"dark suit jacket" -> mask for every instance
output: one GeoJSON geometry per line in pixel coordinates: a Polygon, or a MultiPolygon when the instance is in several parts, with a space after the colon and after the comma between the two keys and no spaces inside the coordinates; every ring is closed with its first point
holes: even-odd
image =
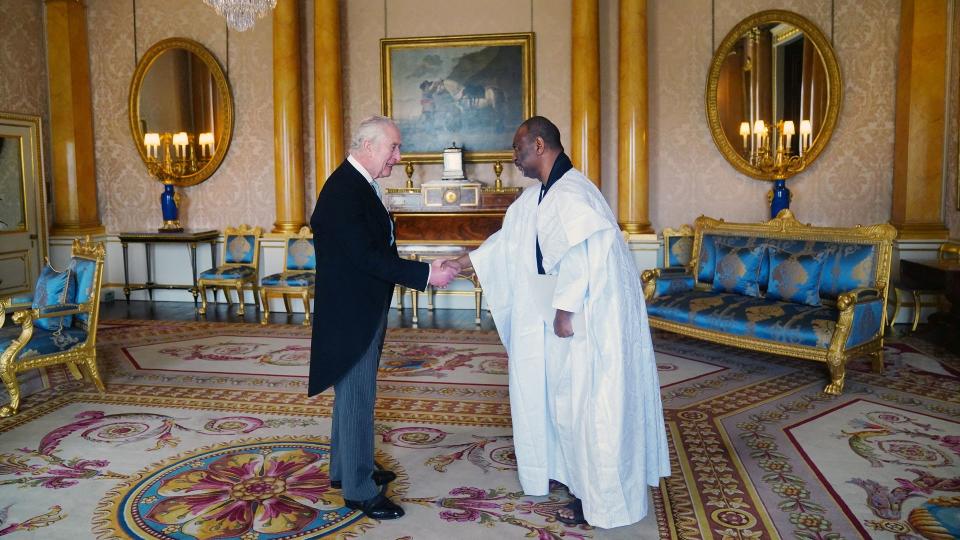
{"type": "Polygon", "coordinates": [[[311,219],[317,263],[315,291],[315,302],[308,395],[314,395],[333,385],[355,363],[370,344],[377,326],[390,304],[395,283],[425,291],[430,268],[424,263],[401,259],[394,244],[390,243],[390,216],[365,178],[345,159],[326,181],[320,193],[311,219]]]}

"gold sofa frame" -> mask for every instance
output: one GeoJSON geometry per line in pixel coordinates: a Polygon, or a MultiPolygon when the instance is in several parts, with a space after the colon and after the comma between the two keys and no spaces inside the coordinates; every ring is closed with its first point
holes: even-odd
{"type": "MultiPolygon", "coordinates": [[[[651,316],[648,321],[652,327],[716,343],[757,351],[823,362],[828,366],[830,381],[823,390],[828,394],[839,395],[842,391],[845,379],[845,364],[849,358],[862,354],[871,355],[873,371],[880,373],[883,368],[882,351],[886,312],[884,307],[878,334],[865,343],[849,349],[843,349],[851,331],[855,306],[863,289],[841,293],[834,303],[839,311],[837,324],[827,349],[790,344],[702,329],[688,325],[664,320],[651,316]]],[[[893,226],[885,224],[847,228],[819,227],[800,223],[790,210],[783,210],[772,220],[762,223],[730,223],[701,215],[695,222],[695,235],[690,266],[686,269],[698,280],[699,257],[704,235],[747,236],[764,238],[861,244],[874,244],[877,250],[874,287],[886,307],[892,254],[892,243],[897,233],[893,226]]],[[[646,300],[652,299],[656,289],[656,280],[661,274],[661,268],[643,271],[641,278],[646,300]]],[[[695,286],[701,289],[708,285],[697,282],[695,286]]],[[[831,301],[824,299],[824,305],[834,305],[831,301]]]]}
{"type": "Polygon", "coordinates": [[[238,315],[245,315],[244,291],[246,284],[252,288],[254,304],[256,308],[260,310],[259,277],[259,267],[260,245],[262,234],[262,227],[251,227],[245,223],[236,228],[230,227],[224,230],[224,241],[221,260],[226,262],[229,239],[230,236],[255,235],[255,245],[253,249],[253,258],[250,264],[234,263],[223,263],[215,268],[227,268],[237,266],[252,266],[255,270],[253,275],[248,279],[220,279],[198,278],[197,283],[201,304],[197,311],[201,315],[205,315],[207,310],[206,289],[212,288],[215,304],[217,288],[222,289],[228,305],[228,314],[232,304],[229,292],[231,288],[236,290],[238,295],[238,315]]]}
{"type": "MultiPolygon", "coordinates": [[[[265,285],[261,283],[260,288],[260,297],[262,306],[261,313],[261,325],[267,325],[270,311],[269,304],[269,295],[280,295],[283,301],[285,309],[288,315],[292,313],[290,300],[290,296],[296,296],[302,300],[304,309],[304,316],[303,325],[308,327],[311,323],[311,308],[310,299],[314,297],[315,286],[283,286],[265,285]]],[[[284,247],[283,254],[284,273],[288,272],[286,265],[288,259],[289,241],[294,238],[301,239],[312,239],[313,235],[310,227],[304,226],[296,233],[287,234],[283,236],[284,247]]],[[[300,273],[305,272],[298,270],[293,272],[300,273]]]]}
{"type": "Polygon", "coordinates": [[[105,388],[96,364],[96,333],[98,322],[103,263],[105,258],[104,242],[92,242],[88,235],[84,240],[74,239],[72,246],[72,258],[82,258],[94,261],[95,265],[90,301],[77,304],[77,308],[41,314],[41,310],[32,308],[30,304],[14,304],[10,298],[0,300],[0,327],[4,325],[7,308],[13,308],[12,321],[21,327],[21,334],[12,341],[9,347],[0,354],[0,376],[10,396],[10,403],[0,409],[0,417],[8,417],[17,413],[21,399],[17,374],[31,369],[42,368],[59,364],[66,364],[70,372],[75,379],[83,378],[77,366],[83,367],[99,392],[103,393],[105,388]],[[41,318],[52,318],[88,313],[87,337],[84,342],[66,351],[56,352],[15,361],[16,356],[29,342],[34,333],[34,321],[41,318]]]}

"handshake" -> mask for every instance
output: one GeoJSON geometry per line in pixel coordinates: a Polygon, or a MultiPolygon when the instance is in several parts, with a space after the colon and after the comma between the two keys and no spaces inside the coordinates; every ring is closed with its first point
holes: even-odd
{"type": "Polygon", "coordinates": [[[445,288],[457,275],[463,269],[457,260],[451,259],[446,260],[442,259],[436,259],[431,264],[431,271],[429,280],[429,284],[441,288],[445,288]]]}

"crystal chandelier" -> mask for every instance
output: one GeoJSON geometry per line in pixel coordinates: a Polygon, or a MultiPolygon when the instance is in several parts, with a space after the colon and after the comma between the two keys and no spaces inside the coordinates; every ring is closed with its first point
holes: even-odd
{"type": "Polygon", "coordinates": [[[228,26],[237,31],[244,31],[249,29],[254,25],[255,17],[262,18],[270,10],[276,7],[276,0],[202,0],[208,5],[212,7],[218,14],[226,19],[228,26]]]}

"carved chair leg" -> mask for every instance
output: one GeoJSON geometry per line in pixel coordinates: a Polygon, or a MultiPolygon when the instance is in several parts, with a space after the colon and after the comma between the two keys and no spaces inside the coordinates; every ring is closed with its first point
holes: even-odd
{"type": "Polygon", "coordinates": [[[889,321],[889,328],[892,330],[894,327],[895,322],[901,310],[902,303],[900,295],[900,290],[896,287],[891,287],[893,294],[894,309],[889,321]]]}
{"type": "Polygon", "coordinates": [[[245,304],[244,293],[242,284],[237,284],[236,288],[238,296],[238,314],[242,316],[245,314],[245,304]]]}
{"type": "Polygon", "coordinates": [[[96,360],[96,354],[95,350],[84,360],[83,365],[87,374],[101,394],[105,392],[105,387],[99,372],[96,360]]]}
{"type": "Polygon", "coordinates": [[[269,311],[269,297],[267,288],[263,287],[260,290],[260,296],[263,307],[261,311],[261,324],[265,325],[268,323],[269,311]]]}
{"type": "Polygon", "coordinates": [[[308,326],[311,324],[310,317],[310,304],[309,299],[310,295],[309,291],[305,291],[302,293],[302,297],[304,312],[304,316],[303,325],[308,326]]]}
{"type": "Polygon", "coordinates": [[[911,331],[914,332],[916,331],[919,323],[920,322],[922,305],[920,292],[917,290],[913,290],[914,304],[914,310],[912,327],[911,331]]]}
{"type": "Polygon", "coordinates": [[[405,291],[405,287],[398,285],[396,287],[396,293],[397,311],[402,312],[404,308],[404,303],[403,303],[405,291]]]}
{"type": "Polygon", "coordinates": [[[260,289],[257,283],[253,281],[252,286],[252,292],[255,308],[257,311],[261,310],[260,298],[261,298],[259,293],[260,289]]]}
{"type": "Polygon", "coordinates": [[[474,291],[475,297],[475,323],[479,326],[481,323],[481,316],[482,294],[482,289],[479,287],[475,287],[474,291]]]}
{"type": "Polygon", "coordinates": [[[878,374],[882,374],[884,370],[884,366],[882,346],[881,345],[881,349],[870,353],[872,366],[873,371],[878,374]]]}
{"type": "Polygon", "coordinates": [[[427,295],[428,304],[427,308],[430,312],[434,311],[435,307],[436,288],[432,286],[428,286],[426,293],[427,295]]]}
{"type": "Polygon", "coordinates": [[[82,375],[78,367],[78,362],[68,362],[67,365],[69,371],[72,377],[77,380],[82,379],[82,375]]]}
{"type": "Polygon", "coordinates": [[[206,287],[202,282],[198,284],[198,290],[201,303],[200,307],[198,309],[198,313],[201,315],[205,315],[207,310],[207,300],[206,287]]]}
{"type": "Polygon", "coordinates": [[[413,327],[417,327],[418,321],[418,313],[419,295],[419,291],[415,289],[411,289],[412,305],[412,323],[413,327]]]}
{"type": "Polygon", "coordinates": [[[10,401],[8,405],[0,407],[0,418],[10,417],[16,414],[18,410],[20,402],[20,391],[16,376],[16,371],[11,370],[0,373],[0,377],[4,384],[10,397],[10,401]]]}
{"type": "Polygon", "coordinates": [[[830,374],[831,382],[823,389],[824,393],[834,395],[840,395],[843,389],[845,380],[845,358],[841,356],[836,356],[830,355],[827,360],[827,366],[830,374]]]}
{"type": "Polygon", "coordinates": [[[292,312],[292,308],[289,296],[285,293],[282,296],[284,307],[288,315],[292,312]]]}

